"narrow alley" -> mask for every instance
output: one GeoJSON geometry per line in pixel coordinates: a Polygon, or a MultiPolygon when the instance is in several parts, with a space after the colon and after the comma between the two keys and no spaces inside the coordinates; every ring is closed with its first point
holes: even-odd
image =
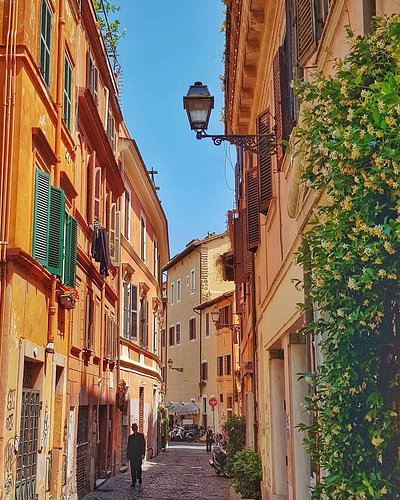
{"type": "Polygon", "coordinates": [[[142,486],[131,487],[130,471],[113,477],[101,485],[97,490],[86,496],[84,500],[104,500],[108,499],[119,500],[131,500],[135,499],[152,500],[175,500],[184,499],[197,500],[209,498],[225,500],[229,499],[229,480],[218,476],[208,463],[211,454],[205,452],[205,444],[170,443],[168,450],[161,453],[145,464],[143,468],[143,482],[142,486]]]}

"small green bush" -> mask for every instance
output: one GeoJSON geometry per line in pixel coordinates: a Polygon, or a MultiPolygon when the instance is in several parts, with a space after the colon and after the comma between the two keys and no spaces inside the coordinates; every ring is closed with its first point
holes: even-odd
{"type": "Polygon", "coordinates": [[[255,452],[249,448],[243,450],[236,453],[233,458],[231,468],[231,483],[236,493],[239,493],[243,498],[250,499],[259,499],[261,496],[260,482],[262,477],[262,469],[260,456],[255,452]]]}

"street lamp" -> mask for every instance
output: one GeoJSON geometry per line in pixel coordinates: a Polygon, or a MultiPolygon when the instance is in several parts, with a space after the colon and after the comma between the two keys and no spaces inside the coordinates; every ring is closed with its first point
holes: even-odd
{"type": "Polygon", "coordinates": [[[220,321],[220,310],[218,307],[214,307],[211,311],[211,316],[214,323],[217,329],[223,328],[227,328],[231,330],[233,334],[234,338],[234,342],[236,343],[238,339],[238,335],[240,332],[240,325],[238,324],[222,324],[220,321]]]}
{"type": "Polygon", "coordinates": [[[196,130],[196,139],[211,138],[215,145],[220,145],[223,141],[227,141],[232,144],[238,146],[243,147],[244,149],[263,156],[275,150],[276,142],[276,138],[275,134],[238,135],[209,135],[204,131],[207,130],[212,108],[214,108],[214,98],[210,93],[207,87],[200,82],[196,82],[190,86],[187,95],[183,97],[183,105],[186,110],[191,130],[196,130]]]}
{"type": "Polygon", "coordinates": [[[183,368],[173,367],[173,361],[170,357],[167,362],[169,369],[178,371],[179,372],[183,372],[183,368]]]}

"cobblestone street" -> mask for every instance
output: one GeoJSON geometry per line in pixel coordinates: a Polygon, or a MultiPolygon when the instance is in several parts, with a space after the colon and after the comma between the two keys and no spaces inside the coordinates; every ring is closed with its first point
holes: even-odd
{"type": "Polygon", "coordinates": [[[229,499],[229,481],[216,475],[214,470],[208,463],[211,454],[205,452],[205,444],[170,443],[169,447],[167,452],[162,452],[144,465],[143,470],[143,482],[142,486],[131,487],[130,472],[112,477],[95,491],[85,497],[85,500],[103,500],[107,499],[120,500],[136,499],[151,500],[203,500],[209,498],[225,500],[229,499]]]}

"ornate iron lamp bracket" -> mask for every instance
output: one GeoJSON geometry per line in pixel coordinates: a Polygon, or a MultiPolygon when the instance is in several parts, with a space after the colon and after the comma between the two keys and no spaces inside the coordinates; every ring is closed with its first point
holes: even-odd
{"type": "Polygon", "coordinates": [[[209,135],[203,130],[196,130],[196,139],[211,138],[214,144],[218,146],[224,141],[226,141],[234,145],[241,147],[246,150],[259,155],[261,151],[267,151],[271,154],[276,153],[276,136],[273,134],[251,135],[209,135]]]}

